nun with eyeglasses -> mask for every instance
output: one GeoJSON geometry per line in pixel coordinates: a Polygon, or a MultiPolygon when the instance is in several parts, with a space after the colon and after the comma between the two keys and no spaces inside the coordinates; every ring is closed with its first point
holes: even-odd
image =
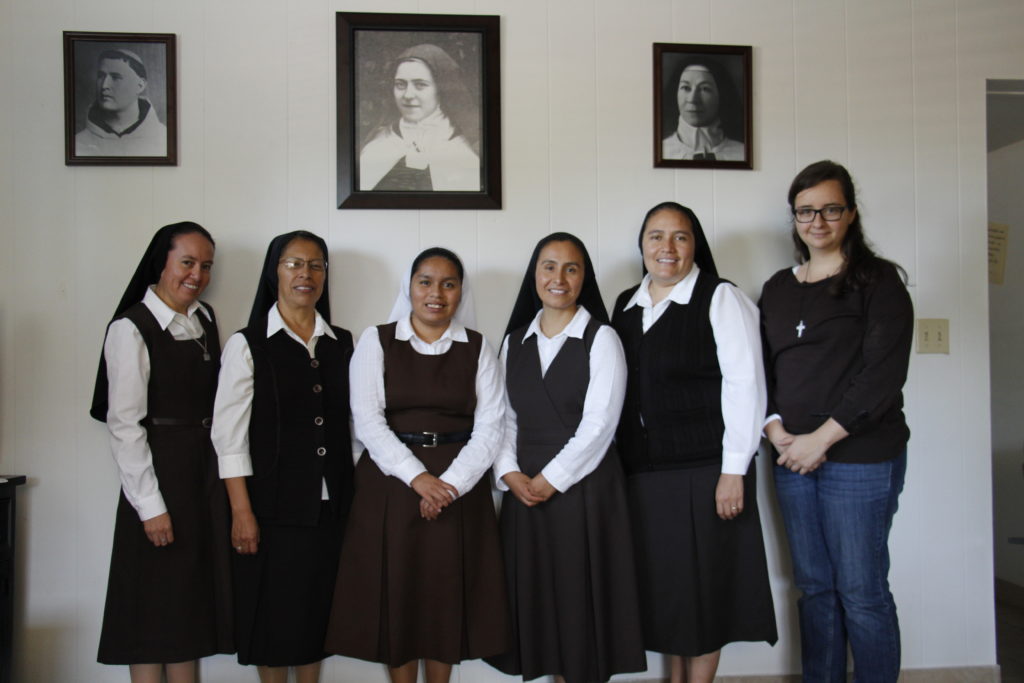
{"type": "Polygon", "coordinates": [[[330,324],[327,247],[322,238],[304,230],[277,236],[269,246],[247,327],[231,336],[227,341],[214,412],[213,439],[231,505],[238,660],[242,665],[257,665],[261,683],[285,683],[292,667],[297,683],[313,683],[319,679],[324,641],[344,527],[352,492],[352,446],[349,423],[348,365],[353,346],[350,332],[330,324]]]}

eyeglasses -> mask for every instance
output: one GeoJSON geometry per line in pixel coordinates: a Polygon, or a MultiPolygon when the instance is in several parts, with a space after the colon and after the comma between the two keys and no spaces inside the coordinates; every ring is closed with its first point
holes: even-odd
{"type": "Polygon", "coordinates": [[[814,209],[805,207],[799,208],[794,211],[794,216],[796,221],[802,223],[809,223],[814,221],[817,214],[820,214],[825,221],[836,221],[840,219],[845,211],[849,208],[845,206],[830,205],[820,209],[814,209]]]}
{"type": "Polygon", "coordinates": [[[307,260],[293,257],[280,260],[279,264],[284,266],[287,270],[300,270],[308,265],[310,270],[316,272],[323,272],[327,270],[328,265],[327,261],[320,259],[307,260]]]}

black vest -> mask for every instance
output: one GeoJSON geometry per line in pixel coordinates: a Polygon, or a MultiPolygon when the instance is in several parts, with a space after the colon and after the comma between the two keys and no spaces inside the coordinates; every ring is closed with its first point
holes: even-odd
{"type": "Polygon", "coordinates": [[[515,410],[518,424],[516,451],[521,471],[535,477],[575,434],[581,421],[590,377],[590,352],[596,335],[602,323],[591,317],[581,339],[568,337],[542,377],[540,370],[540,361],[536,334],[523,341],[529,325],[521,327],[508,336],[506,360],[506,378],[507,394],[511,407],[515,410]]]}
{"type": "Polygon", "coordinates": [[[702,271],[698,275],[690,301],[686,306],[670,301],[667,309],[645,334],[642,330],[642,307],[636,306],[622,310],[639,285],[622,293],[616,301],[612,323],[623,343],[628,367],[627,391],[617,435],[618,449],[627,473],[695,467],[721,461],[724,426],[721,408],[721,373],[717,358],[717,348],[709,315],[711,299],[721,280],[702,271]]]}
{"type": "Polygon", "coordinates": [[[347,514],[352,495],[353,466],[349,421],[349,397],[348,366],[353,350],[352,335],[346,330],[332,326],[336,340],[324,334],[315,345],[315,359],[282,329],[270,337],[266,336],[267,320],[265,316],[243,331],[253,358],[254,390],[249,436],[253,475],[246,480],[253,511],[261,523],[315,526],[320,517],[323,478],[326,482],[332,511],[338,518],[347,514]]]}

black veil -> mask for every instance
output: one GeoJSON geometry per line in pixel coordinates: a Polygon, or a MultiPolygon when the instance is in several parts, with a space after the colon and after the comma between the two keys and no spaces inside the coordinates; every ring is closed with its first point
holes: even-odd
{"type": "MultiPolygon", "coordinates": [[[[116,307],[110,322],[116,319],[129,308],[142,300],[148,287],[158,282],[166,264],[168,254],[178,236],[194,233],[198,233],[215,245],[213,238],[207,230],[197,223],[189,221],[184,221],[163,226],[155,233],[116,307]]],[[[105,423],[108,407],[108,392],[109,388],[106,363],[101,347],[101,352],[90,412],[90,416],[105,423]]]]}
{"type": "Polygon", "coordinates": [[[609,323],[609,318],[597,282],[593,265],[586,247],[578,237],[566,232],[556,232],[545,237],[538,242],[531,257],[518,295],[505,331],[505,335],[521,327],[528,325],[543,306],[536,290],[536,279],[535,274],[537,261],[543,248],[551,242],[567,241],[572,243],[582,252],[584,263],[584,278],[577,304],[586,308],[592,317],[602,323],[609,323]]]}
{"type": "MultiPolygon", "coordinates": [[[[317,244],[326,260],[328,253],[326,242],[316,234],[303,230],[298,230],[275,237],[268,247],[248,323],[250,327],[267,314],[271,307],[278,299],[278,284],[277,268],[282,253],[289,243],[295,239],[303,239],[317,244]]],[[[323,289],[320,299],[316,302],[316,309],[327,324],[331,323],[329,297],[329,269],[325,274],[323,289]]]]}
{"type": "MultiPolygon", "coordinates": [[[[700,222],[696,215],[691,209],[673,201],[666,201],[656,205],[647,212],[642,223],[638,238],[638,244],[642,256],[643,250],[643,235],[648,222],[653,215],[664,210],[672,210],[686,217],[690,222],[695,241],[694,263],[701,269],[718,279],[718,273],[709,244],[700,222]]],[[[647,274],[646,266],[642,264],[643,274],[647,274]]]]}

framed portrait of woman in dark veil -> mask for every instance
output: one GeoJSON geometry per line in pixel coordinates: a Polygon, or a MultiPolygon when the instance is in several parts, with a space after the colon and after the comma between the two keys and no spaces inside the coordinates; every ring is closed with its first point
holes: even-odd
{"type": "Polygon", "coordinates": [[[752,80],[752,48],[747,46],[654,43],[654,167],[742,169],[753,169],[752,80]]]}
{"type": "Polygon", "coordinates": [[[501,166],[499,20],[498,16],[393,14],[340,12],[336,16],[337,70],[338,208],[501,209],[501,166]]]}

